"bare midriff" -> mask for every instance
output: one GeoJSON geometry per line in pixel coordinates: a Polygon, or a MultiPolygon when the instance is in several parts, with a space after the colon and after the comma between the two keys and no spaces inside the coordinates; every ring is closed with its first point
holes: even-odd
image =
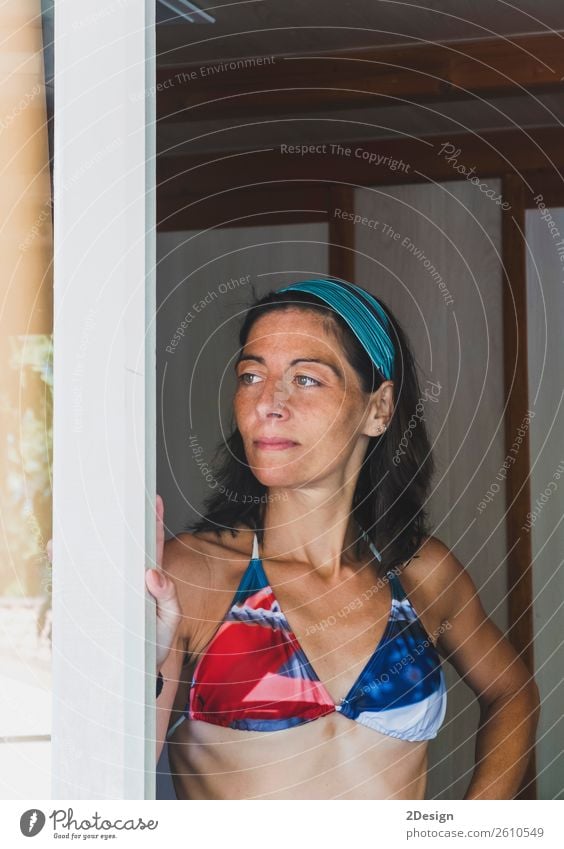
{"type": "Polygon", "coordinates": [[[257,732],[236,730],[197,720],[186,719],[174,732],[169,742],[169,760],[176,794],[179,799],[424,799],[427,763],[427,741],[412,742],[394,738],[368,728],[335,712],[298,726],[279,731],[257,732]]]}

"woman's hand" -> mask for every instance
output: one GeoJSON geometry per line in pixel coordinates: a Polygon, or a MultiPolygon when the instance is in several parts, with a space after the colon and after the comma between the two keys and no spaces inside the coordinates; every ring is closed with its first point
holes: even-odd
{"type": "Polygon", "coordinates": [[[159,670],[170,652],[182,613],[175,584],[162,570],[164,543],[164,506],[162,498],[157,494],[156,499],[156,555],[157,569],[146,569],[145,578],[147,589],[155,599],[157,607],[157,623],[156,644],[157,670],[159,670]]]}

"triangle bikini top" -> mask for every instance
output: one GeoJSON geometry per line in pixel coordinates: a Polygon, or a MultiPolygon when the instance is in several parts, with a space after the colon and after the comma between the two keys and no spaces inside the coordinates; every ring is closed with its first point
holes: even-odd
{"type": "MultiPolygon", "coordinates": [[[[431,739],[437,735],[446,711],[446,687],[440,657],[408,598],[394,569],[387,572],[392,598],[391,610],[384,634],[346,696],[336,705],[307,658],[278,603],[264,570],[255,533],[251,558],[223,620],[203,651],[194,670],[186,705],[182,715],[168,730],[167,740],[185,719],[198,720],[243,731],[277,731],[306,723],[333,712],[389,736],[412,741],[431,739]]],[[[381,560],[379,551],[370,543],[373,553],[381,560]]]]}

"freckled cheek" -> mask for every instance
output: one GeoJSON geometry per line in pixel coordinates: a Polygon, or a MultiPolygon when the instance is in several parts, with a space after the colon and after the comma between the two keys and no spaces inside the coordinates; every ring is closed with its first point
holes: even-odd
{"type": "Polygon", "coordinates": [[[314,414],[309,411],[303,411],[304,415],[300,419],[308,433],[309,441],[324,445],[331,451],[340,446],[345,445],[355,436],[356,424],[356,413],[348,408],[340,407],[337,403],[317,406],[314,414]]]}
{"type": "Polygon", "coordinates": [[[353,422],[351,418],[345,419],[339,417],[335,420],[331,422],[326,422],[325,432],[325,436],[334,448],[348,444],[355,436],[355,430],[353,422]]]}
{"type": "Polygon", "coordinates": [[[233,400],[233,412],[237,426],[241,430],[250,419],[256,415],[256,403],[248,397],[245,397],[238,393],[236,393],[233,400]]]}
{"type": "Polygon", "coordinates": [[[352,440],[356,439],[360,422],[361,422],[362,414],[358,406],[349,404],[344,404],[340,408],[338,405],[333,407],[330,413],[324,420],[327,433],[336,444],[345,444],[352,440]]]}

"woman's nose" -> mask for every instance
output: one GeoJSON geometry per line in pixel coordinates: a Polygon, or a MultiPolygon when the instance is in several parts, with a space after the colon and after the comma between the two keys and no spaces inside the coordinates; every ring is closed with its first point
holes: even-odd
{"type": "Polygon", "coordinates": [[[287,404],[291,395],[292,388],[288,381],[280,379],[274,380],[266,380],[261,394],[257,404],[257,408],[260,414],[264,416],[269,416],[274,415],[278,417],[285,417],[289,414],[287,404]]]}

